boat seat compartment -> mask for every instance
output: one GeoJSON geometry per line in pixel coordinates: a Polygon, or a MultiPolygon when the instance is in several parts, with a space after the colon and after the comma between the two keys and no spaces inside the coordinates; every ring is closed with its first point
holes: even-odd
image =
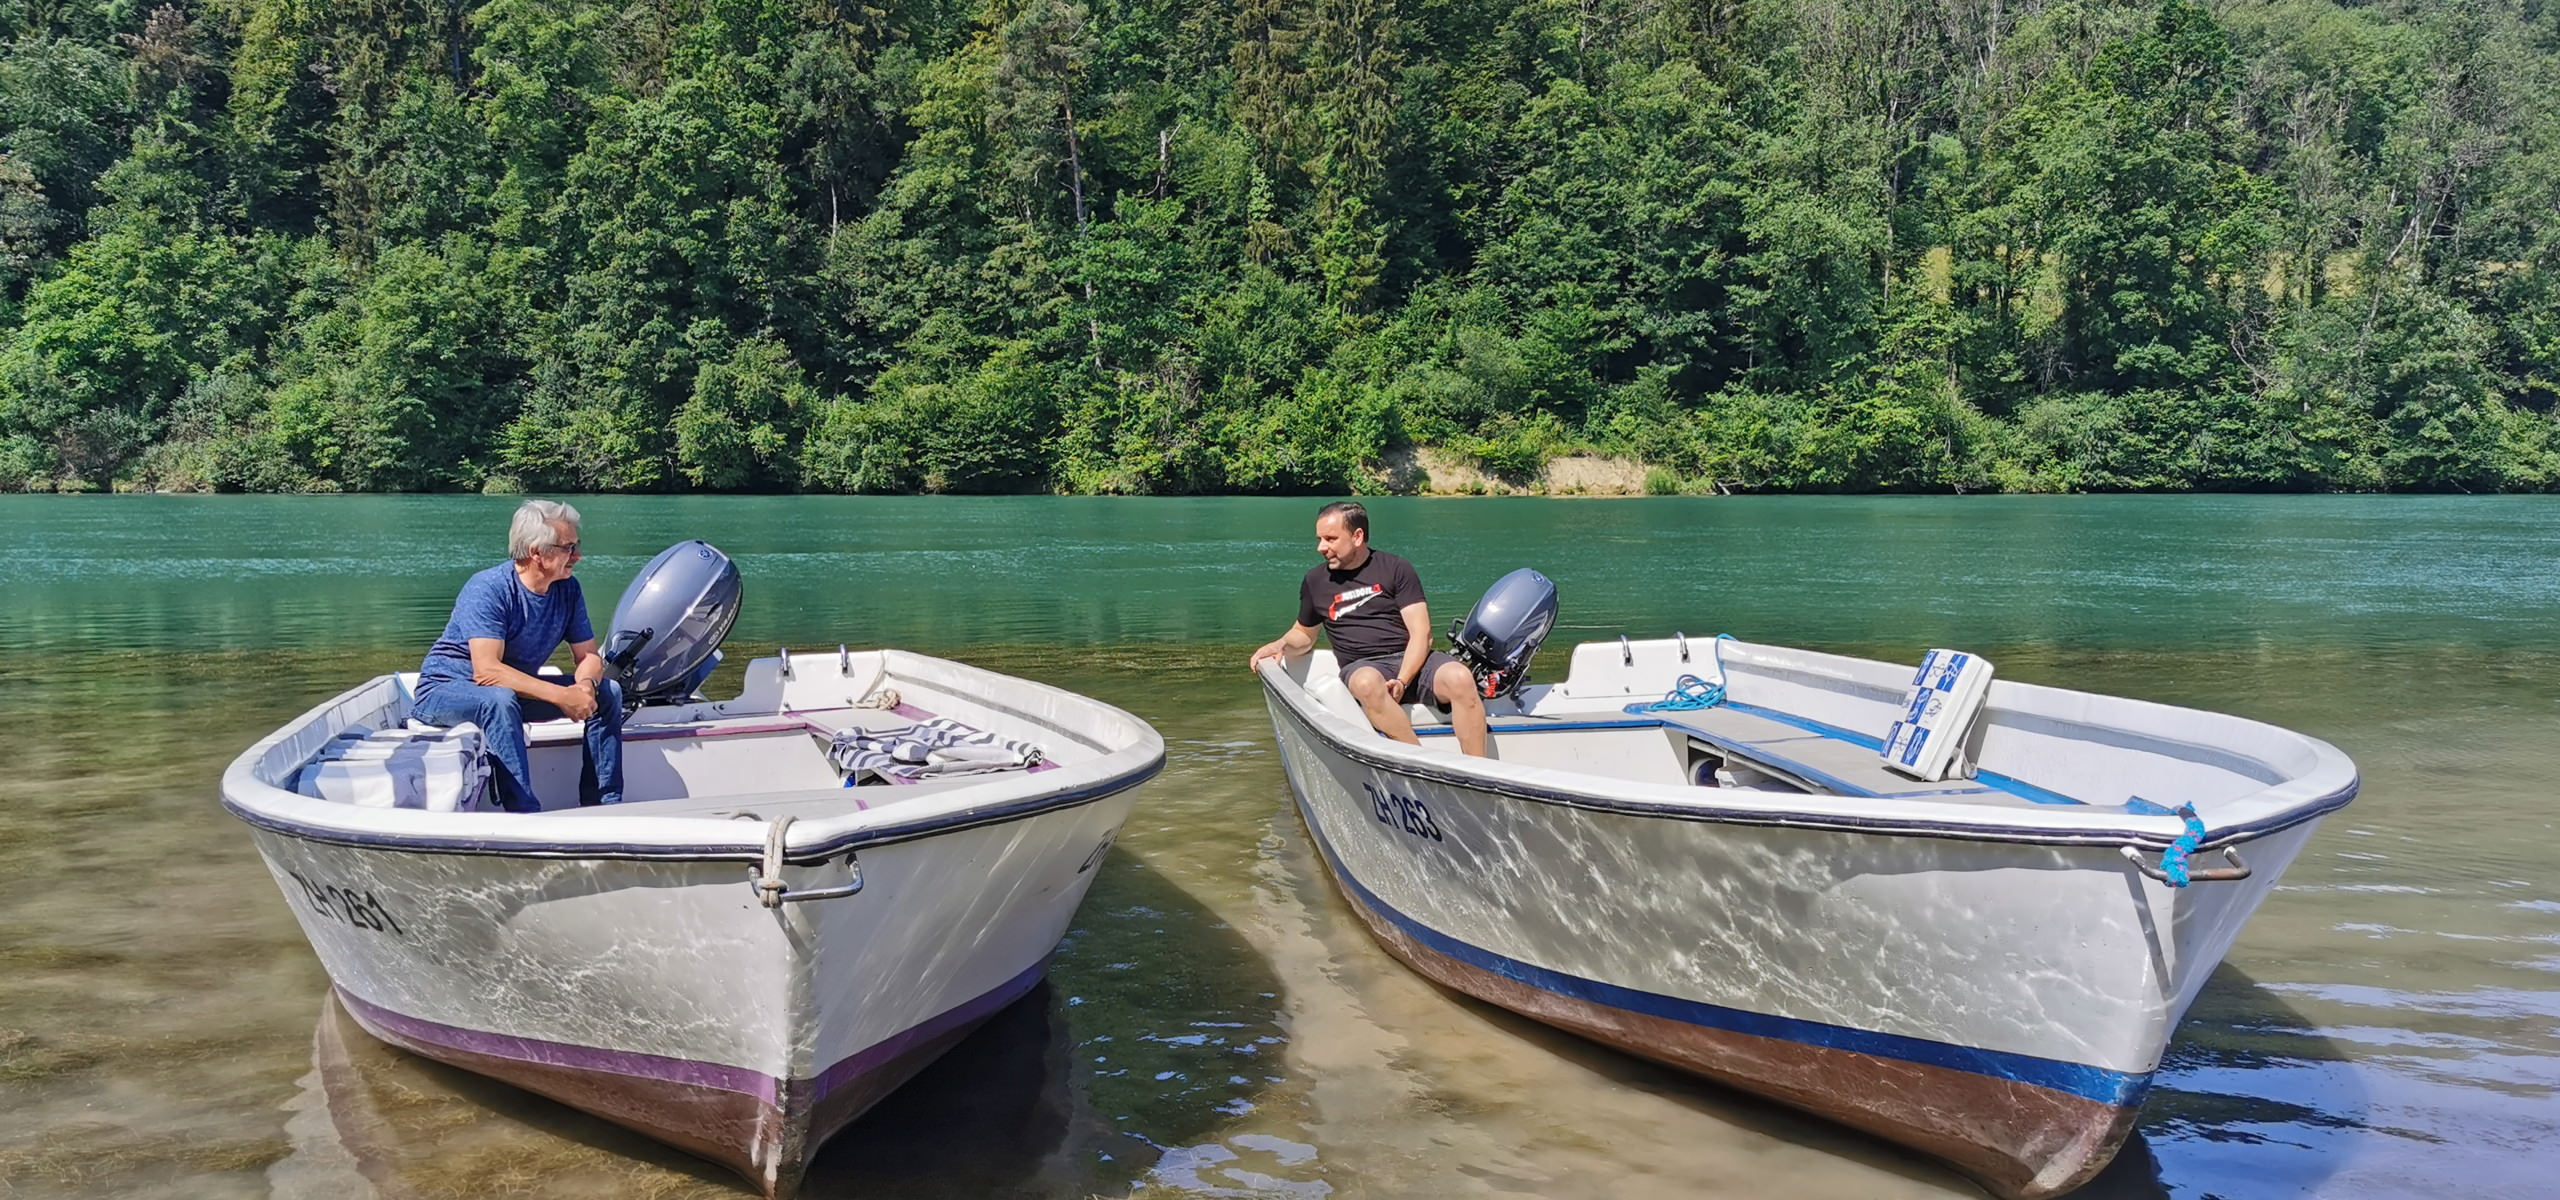
{"type": "Polygon", "coordinates": [[[496,803],[490,792],[490,769],[481,730],[468,723],[454,727],[426,729],[349,727],[330,739],[291,777],[291,789],[305,795],[366,807],[415,809],[440,812],[472,812],[496,803]]]}
{"type": "MultiPolygon", "coordinates": [[[[577,812],[629,812],[635,804],[661,804],[699,800],[718,810],[743,795],[849,787],[827,752],[837,731],[845,729],[893,730],[934,718],[930,712],[902,705],[895,709],[844,708],[760,714],[663,724],[637,723],[624,727],[624,804],[604,809],[580,809],[573,803],[583,751],[575,721],[532,741],[537,794],[545,798],[545,810],[562,816],[577,812]]],[[[940,780],[856,786],[856,808],[873,807],[945,786],[940,780]]],[[[986,773],[955,776],[955,782],[984,781],[986,773]]],[[[1028,770],[1055,769],[1055,764],[1044,761],[1028,770]]]]}
{"type": "Polygon", "coordinates": [[[895,787],[862,787],[848,790],[833,782],[820,783],[810,790],[781,796],[738,793],[627,800],[621,805],[606,807],[574,807],[547,811],[543,816],[557,818],[632,816],[675,816],[726,820],[751,817],[764,820],[788,814],[804,819],[843,812],[845,800],[852,797],[856,810],[867,810],[910,801],[926,795],[985,784],[987,776],[966,776],[895,787]]]}
{"type": "Polygon", "coordinates": [[[1818,792],[1869,798],[1923,798],[2006,802],[2017,799],[2047,804],[2070,804],[2078,801],[1988,771],[1974,777],[1921,782],[1888,770],[1877,754],[1880,741],[1745,704],[1730,702],[1715,708],[1647,713],[1737,761],[1818,792]]]}

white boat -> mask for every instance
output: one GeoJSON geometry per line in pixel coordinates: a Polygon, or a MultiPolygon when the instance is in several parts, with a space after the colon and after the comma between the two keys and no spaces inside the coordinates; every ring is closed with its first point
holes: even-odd
{"type": "Polygon", "coordinates": [[[1437,983],[1640,1055],[1852,1125],[1948,1161],[2002,1197],[2048,1197],[2087,1182],[2122,1145],[2177,1023],[2251,914],[2320,823],[2357,793],[2355,766],[2325,742],[2242,718],[2017,682],[1993,681],[1966,743],[1972,770],[1929,783],[1886,769],[1877,750],[1907,706],[1912,667],[1772,646],[1675,638],[1576,646],[1566,679],[1492,703],[1492,758],[1464,758],[1432,710],[1413,705],[1419,748],[1373,733],[1324,652],[1259,667],[1285,769],[1303,820],[1342,894],[1389,953],[1437,983]],[[1685,673],[1714,683],[1720,656],[1724,693],[1713,707],[1628,711],[1669,697],[1685,673]],[[2162,859],[2188,830],[2178,805],[2191,803],[2206,827],[2190,879],[2162,859]]]}
{"type": "Polygon", "coordinates": [[[1129,810],[1134,787],[1161,769],[1164,744],[1148,725],[1117,709],[1052,687],[910,652],[879,650],[756,659],[734,699],[644,705],[625,723],[625,803],[577,808],[578,725],[534,725],[533,769],[544,812],[522,814],[363,806],[291,791],[298,772],[344,731],[402,726],[411,678],[386,674],[322,703],[239,755],[223,776],[223,803],[244,820],[350,1015],[382,1041],[550,1096],[736,1169],[772,1198],[792,1195],[815,1149],[926,1063],[1037,983],[1129,810]],[[1044,750],[1034,769],[848,788],[826,752],[837,729],[902,725],[936,716],[1044,750]]]}

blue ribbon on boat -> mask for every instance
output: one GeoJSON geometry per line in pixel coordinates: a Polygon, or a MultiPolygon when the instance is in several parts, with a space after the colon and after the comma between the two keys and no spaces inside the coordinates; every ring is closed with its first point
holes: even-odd
{"type": "Polygon", "coordinates": [[[2172,888],[2184,888],[2190,883],[2188,864],[2190,857],[2200,846],[2208,833],[2192,803],[2186,803],[2172,811],[2184,820],[2186,832],[2176,838],[2162,855],[2161,868],[2172,888]]]}

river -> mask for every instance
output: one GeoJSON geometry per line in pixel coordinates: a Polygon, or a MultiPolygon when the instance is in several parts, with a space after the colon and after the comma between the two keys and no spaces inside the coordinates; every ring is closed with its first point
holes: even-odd
{"type": "MultiPolygon", "coordinates": [[[[2084,1196],[2547,1196],[2560,1147],[2560,499],[2375,497],[1380,499],[1374,541],[1420,566],[1442,628],[1505,570],[1535,565],[1560,583],[1565,621],[1541,662],[1559,670],[1572,640],[1716,633],[1903,661],[1944,644],[1991,656],[2002,676],[2234,712],[2328,739],[2359,763],[2363,794],[2325,825],[2241,937],[2178,1033],[2128,1149],[2084,1196]]],[[[1929,1160],[1550,1031],[1421,982],[1372,944],[1320,872],[1289,802],[1246,653],[1284,628],[1312,548],[1312,500],[584,497],[583,576],[600,629],[624,583],[660,547],[703,536],[739,560],[748,595],[716,694],[757,651],[891,644],[960,658],[1092,694],[1155,723],[1170,748],[1060,952],[1049,981],[841,1137],[818,1161],[811,1197],[1980,1196],[1929,1160]]],[[[319,699],[375,673],[414,668],[466,574],[503,556],[506,497],[0,497],[0,1196],[28,1197],[744,1196],[726,1173],[540,1099],[380,1047],[331,1009],[323,976],[215,783],[238,750],[319,699]]]]}

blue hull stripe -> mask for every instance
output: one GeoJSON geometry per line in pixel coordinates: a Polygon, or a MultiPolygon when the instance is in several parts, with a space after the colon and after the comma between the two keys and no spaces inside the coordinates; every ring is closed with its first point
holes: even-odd
{"type": "MultiPolygon", "coordinates": [[[[2113,1106],[2129,1107],[2139,1102],[2151,1082],[2150,1073],[2134,1074],[2047,1058],[1997,1051],[1730,1008],[1637,990],[1538,967],[1442,934],[1387,904],[1352,876],[1320,831],[1314,839],[1336,878],[1366,907],[1436,954],[1505,978],[1584,1003],[1715,1029],[1938,1067],[2042,1087],[2113,1106]]],[[[1306,814],[1311,832],[1317,829],[1311,813],[1306,814]]]]}

